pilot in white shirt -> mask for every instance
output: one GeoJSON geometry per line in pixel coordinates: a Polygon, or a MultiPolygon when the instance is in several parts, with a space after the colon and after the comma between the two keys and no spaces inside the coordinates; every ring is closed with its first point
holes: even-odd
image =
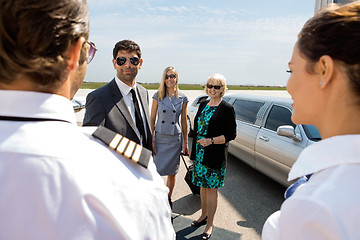
{"type": "Polygon", "coordinates": [[[0,101],[9,103],[0,107],[0,116],[9,116],[17,118],[35,118],[34,121],[0,120],[0,211],[1,215],[0,226],[0,239],[41,239],[45,240],[78,239],[175,239],[175,234],[171,222],[171,212],[167,197],[168,191],[151,158],[147,169],[101,143],[91,135],[97,127],[78,128],[70,101],[62,96],[42,93],[17,91],[0,91],[0,101]],[[37,122],[37,119],[51,119],[37,122]],[[18,99],[22,99],[22,104],[18,104],[18,99]]]}

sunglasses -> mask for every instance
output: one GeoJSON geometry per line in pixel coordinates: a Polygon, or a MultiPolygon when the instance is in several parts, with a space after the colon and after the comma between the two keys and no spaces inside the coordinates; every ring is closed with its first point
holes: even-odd
{"type": "Polygon", "coordinates": [[[97,50],[95,44],[92,42],[87,41],[87,42],[90,46],[90,48],[88,52],[88,56],[87,63],[89,64],[93,59],[97,50]]]}
{"type": "MultiPolygon", "coordinates": [[[[116,60],[117,65],[121,66],[125,64],[127,60],[127,58],[123,57],[117,57],[116,60]]],[[[140,59],[137,57],[130,57],[129,60],[131,64],[136,66],[140,63],[140,59]]]]}
{"type": "Polygon", "coordinates": [[[207,88],[210,89],[214,88],[214,89],[218,90],[223,86],[217,85],[215,85],[207,84],[207,88]]]}
{"type": "Polygon", "coordinates": [[[165,75],[165,79],[172,78],[176,78],[176,75],[175,74],[171,74],[169,75],[165,75]]]}

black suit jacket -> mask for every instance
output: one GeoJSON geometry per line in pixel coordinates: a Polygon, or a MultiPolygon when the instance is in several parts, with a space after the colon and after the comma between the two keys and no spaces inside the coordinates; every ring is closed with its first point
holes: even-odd
{"type": "MultiPolygon", "coordinates": [[[[114,79],[102,87],[91,92],[87,95],[86,102],[86,109],[83,122],[83,126],[97,126],[101,125],[130,139],[139,144],[140,144],[140,140],[136,132],[136,126],[126,105],[122,95],[114,79]]],[[[145,147],[152,150],[152,135],[150,131],[149,99],[147,90],[144,87],[137,85],[136,91],[140,97],[139,102],[143,107],[146,119],[146,145],[145,147]]]]}
{"type": "MultiPolygon", "coordinates": [[[[236,138],[236,122],[234,109],[232,105],[223,100],[222,100],[213,114],[209,121],[208,125],[208,129],[207,133],[206,138],[216,137],[219,136],[224,135],[226,140],[225,144],[218,144],[210,145],[204,148],[203,164],[211,168],[216,169],[220,169],[224,162],[226,167],[229,140],[230,141],[236,138]]],[[[206,101],[201,103],[199,107],[196,115],[194,121],[194,127],[195,133],[197,132],[198,126],[198,118],[201,112],[210,101],[206,101]]],[[[192,144],[192,149],[190,159],[194,160],[196,157],[196,134],[194,137],[192,144]]]]}

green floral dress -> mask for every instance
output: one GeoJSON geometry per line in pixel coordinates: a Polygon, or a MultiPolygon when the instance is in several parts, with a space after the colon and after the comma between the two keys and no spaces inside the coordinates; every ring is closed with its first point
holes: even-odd
{"type": "MultiPolygon", "coordinates": [[[[220,169],[212,169],[207,166],[202,164],[203,163],[204,149],[199,143],[196,143],[196,158],[194,161],[194,169],[192,177],[192,182],[196,185],[200,187],[209,188],[218,188],[224,186],[224,178],[226,170],[224,166],[220,169]]],[[[218,106],[210,106],[206,105],[202,112],[200,114],[198,118],[198,127],[197,132],[198,134],[196,139],[197,141],[201,139],[205,138],[208,128],[208,124],[210,119],[218,106]]]]}

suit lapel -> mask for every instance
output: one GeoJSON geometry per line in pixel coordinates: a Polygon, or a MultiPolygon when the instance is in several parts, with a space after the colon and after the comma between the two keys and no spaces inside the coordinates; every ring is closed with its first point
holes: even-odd
{"type": "Polygon", "coordinates": [[[163,104],[169,108],[169,109],[174,110],[175,110],[175,109],[169,97],[168,93],[166,93],[166,96],[161,100],[163,104]]]}
{"type": "Polygon", "coordinates": [[[152,143],[151,145],[152,139],[152,134],[150,130],[150,118],[149,107],[148,98],[148,94],[146,90],[142,88],[136,87],[137,92],[139,96],[141,105],[142,105],[145,114],[146,122],[146,132],[147,137],[146,141],[149,149],[152,149],[152,143]]]}
{"type": "Polygon", "coordinates": [[[113,98],[114,101],[119,110],[124,117],[135,133],[137,133],[136,127],[134,122],[124,100],[120,90],[119,89],[114,79],[111,83],[111,90],[113,98]]]}
{"type": "Polygon", "coordinates": [[[142,89],[137,87],[136,88],[136,89],[140,98],[140,101],[142,106],[145,113],[145,115],[147,122],[147,126],[150,126],[150,119],[149,108],[148,99],[148,95],[146,91],[142,91],[142,89]]]}
{"type": "Polygon", "coordinates": [[[166,91],[166,95],[165,98],[161,100],[164,105],[168,107],[168,108],[172,110],[176,110],[176,105],[180,104],[182,103],[182,99],[178,97],[173,97],[173,99],[170,99],[170,98],[167,92],[166,91]]]}
{"type": "Polygon", "coordinates": [[[174,97],[172,101],[174,106],[175,106],[182,103],[183,101],[184,100],[179,97],[175,97],[175,99],[174,97]]]}

